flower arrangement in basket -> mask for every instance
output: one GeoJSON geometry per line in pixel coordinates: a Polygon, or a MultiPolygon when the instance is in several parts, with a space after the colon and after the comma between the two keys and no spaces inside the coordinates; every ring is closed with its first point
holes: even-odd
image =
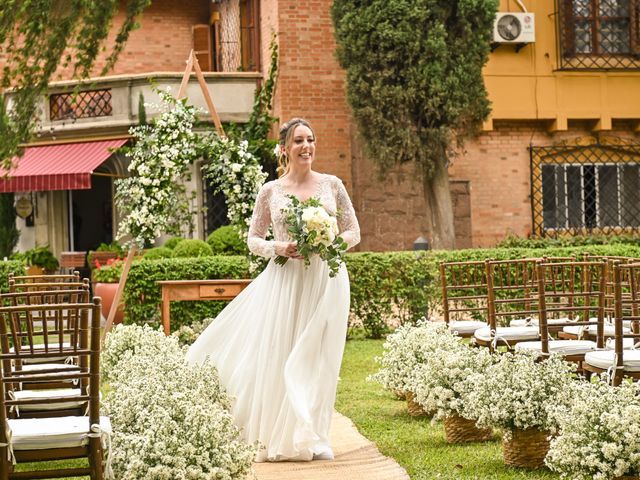
{"type": "Polygon", "coordinates": [[[557,432],[558,428],[557,418],[558,412],[568,408],[572,401],[576,366],[557,356],[552,356],[543,361],[537,361],[535,355],[527,353],[507,354],[501,355],[497,363],[488,367],[484,374],[475,375],[470,381],[476,382],[476,389],[470,392],[468,400],[471,415],[477,419],[478,427],[494,427],[503,429],[503,450],[504,460],[507,465],[530,468],[537,468],[543,465],[549,444],[549,436],[557,432]]]}
{"type": "Polygon", "coordinates": [[[447,349],[439,349],[425,353],[424,362],[417,367],[410,379],[409,387],[415,394],[415,398],[425,411],[435,412],[434,419],[443,419],[446,440],[450,443],[457,443],[489,440],[492,436],[492,428],[476,428],[474,415],[469,406],[468,396],[476,389],[475,380],[478,375],[484,375],[487,369],[496,362],[497,356],[490,353],[488,349],[471,348],[463,343],[462,339],[447,331],[444,336],[452,336],[452,341],[445,342],[453,348],[447,349]]]}
{"type": "Polygon", "coordinates": [[[382,366],[378,372],[370,376],[369,380],[378,382],[385,388],[400,397],[406,397],[410,416],[418,416],[427,414],[414,399],[414,393],[411,388],[414,371],[423,362],[427,353],[440,349],[444,351],[455,349],[459,346],[458,341],[455,337],[448,335],[447,326],[443,323],[436,323],[423,320],[415,326],[411,325],[400,326],[393,334],[388,336],[384,344],[383,355],[375,360],[382,366]]]}
{"type": "Polygon", "coordinates": [[[619,387],[610,386],[604,381],[596,379],[593,383],[581,383],[575,390],[573,403],[570,409],[562,410],[558,415],[560,434],[551,441],[550,448],[545,463],[564,478],[575,480],[604,480],[616,478],[640,478],[640,386],[636,383],[623,382],[619,387]]]}

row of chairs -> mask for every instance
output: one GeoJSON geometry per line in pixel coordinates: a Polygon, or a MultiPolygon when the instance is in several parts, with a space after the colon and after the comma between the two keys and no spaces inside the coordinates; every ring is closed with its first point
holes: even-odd
{"type": "Polygon", "coordinates": [[[91,299],[88,279],[81,280],[78,271],[68,275],[9,276],[9,292],[0,295],[0,421],[7,429],[0,428],[0,480],[23,478],[57,478],[88,475],[93,479],[109,478],[112,474],[104,459],[111,432],[109,418],[100,416],[100,298],[91,299]],[[88,459],[88,466],[76,468],[51,468],[45,470],[15,472],[14,465],[21,462],[39,462],[83,457],[88,459]]]}
{"type": "Polygon", "coordinates": [[[471,339],[476,345],[496,349],[503,346],[510,350],[529,350],[544,356],[554,353],[562,355],[568,360],[578,362],[586,373],[609,371],[616,385],[625,376],[640,378],[640,350],[636,350],[640,336],[640,259],[622,257],[586,256],[580,260],[573,257],[550,258],[546,257],[496,261],[446,262],[440,265],[444,317],[451,331],[471,339]]]}

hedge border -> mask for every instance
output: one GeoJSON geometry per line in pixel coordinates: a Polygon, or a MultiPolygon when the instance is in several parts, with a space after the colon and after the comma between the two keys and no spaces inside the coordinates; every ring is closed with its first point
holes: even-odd
{"type": "MultiPolygon", "coordinates": [[[[363,326],[367,337],[379,337],[387,331],[389,322],[397,324],[412,323],[424,316],[432,316],[441,299],[438,264],[443,261],[463,261],[492,259],[501,260],[527,257],[580,255],[584,253],[634,257],[640,257],[640,247],[631,245],[597,245],[541,249],[520,248],[472,249],[452,251],[400,252],[374,252],[352,253],[345,257],[351,281],[351,300],[350,327],[363,326]]],[[[125,292],[125,314],[127,323],[149,323],[157,327],[160,321],[160,289],[156,282],[160,280],[240,278],[250,278],[246,258],[238,256],[214,256],[191,259],[176,258],[138,262],[132,266],[125,292]]],[[[216,315],[225,304],[221,302],[174,302],[171,307],[172,329],[216,315]]]]}

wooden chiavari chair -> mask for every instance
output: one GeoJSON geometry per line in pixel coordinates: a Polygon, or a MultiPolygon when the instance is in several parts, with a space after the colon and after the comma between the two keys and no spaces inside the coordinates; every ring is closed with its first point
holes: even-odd
{"type": "Polygon", "coordinates": [[[569,361],[581,362],[587,352],[603,348],[604,338],[605,270],[607,265],[603,262],[591,262],[575,261],[573,262],[541,263],[537,264],[539,330],[540,340],[520,343],[515,347],[517,351],[527,350],[536,352],[543,357],[555,353],[562,355],[569,361]],[[595,326],[597,341],[589,340],[554,339],[551,334],[553,329],[575,326],[582,328],[595,326]],[[549,319],[555,319],[553,326],[549,319]]]}
{"type": "Polygon", "coordinates": [[[443,303],[443,313],[444,319],[450,331],[462,337],[473,337],[474,331],[487,325],[487,289],[486,270],[484,261],[469,261],[465,262],[444,262],[439,265],[443,303]]]}
{"type": "MultiPolygon", "coordinates": [[[[60,336],[59,321],[67,328],[62,330],[63,336],[69,332],[69,327],[73,327],[73,317],[68,316],[74,312],[65,310],[57,311],[46,309],[24,312],[30,319],[22,318],[16,312],[14,316],[15,326],[23,335],[29,333],[24,329],[30,324],[40,332],[33,346],[35,351],[56,350],[59,346],[60,336]]],[[[74,303],[88,303],[90,298],[89,286],[85,284],[82,289],[74,290],[31,291],[14,293],[0,294],[0,306],[7,306],[14,307],[35,305],[40,306],[74,303]]],[[[35,399],[52,394],[43,390],[50,390],[54,389],[57,396],[73,397],[79,389],[69,381],[57,382],[48,381],[32,383],[24,382],[12,394],[15,398],[28,399],[35,399]]],[[[64,404],[25,404],[22,409],[16,411],[22,418],[38,416],[59,416],[80,413],[86,404],[71,400],[64,404]]],[[[53,368],[71,368],[78,363],[78,357],[68,356],[53,356],[51,357],[16,359],[13,365],[17,371],[30,371],[45,370],[53,368]]],[[[63,344],[64,349],[69,346],[68,342],[63,344]]],[[[15,347],[11,346],[10,351],[14,353],[15,347]]]]}
{"type": "Polygon", "coordinates": [[[59,478],[73,476],[90,475],[92,479],[101,479],[111,473],[109,468],[103,469],[103,441],[107,441],[111,431],[109,418],[99,416],[100,364],[100,298],[95,298],[92,303],[5,306],[0,308],[0,422],[5,428],[0,428],[0,480],[23,478],[59,478]],[[70,398],[52,395],[35,399],[16,398],[11,395],[19,385],[26,383],[48,382],[53,381],[74,381],[81,388],[73,400],[87,403],[89,412],[85,415],[48,418],[13,418],[15,409],[34,404],[57,404],[69,402],[70,398]],[[53,468],[45,471],[13,472],[13,462],[36,462],[85,457],[89,459],[89,468],[53,468]],[[50,358],[61,356],[73,356],[79,358],[79,363],[72,368],[53,368],[33,372],[15,369],[14,364],[32,359],[50,358]],[[66,328],[62,322],[57,322],[57,330],[47,337],[34,321],[34,312],[48,311],[47,315],[58,316],[66,315],[69,320],[66,328]],[[35,348],[37,340],[44,340],[44,348],[35,348]]]}
{"type": "Polygon", "coordinates": [[[29,275],[16,276],[14,273],[9,273],[8,278],[9,281],[14,280],[15,284],[40,283],[55,283],[80,282],[80,275],[79,271],[75,271],[70,274],[51,274],[29,275]]]}
{"type": "Polygon", "coordinates": [[[476,330],[474,334],[474,342],[478,345],[495,349],[500,346],[505,346],[510,349],[519,342],[538,339],[538,327],[531,325],[531,321],[537,313],[537,292],[536,271],[535,266],[538,259],[516,259],[514,260],[486,261],[485,265],[488,285],[488,311],[489,325],[481,329],[476,330]]]}
{"type": "Polygon", "coordinates": [[[591,352],[586,355],[584,361],[584,369],[596,373],[608,372],[613,384],[618,386],[624,377],[630,377],[634,379],[640,379],[640,351],[633,348],[640,340],[640,262],[623,264],[617,263],[613,267],[614,303],[614,324],[615,330],[613,350],[591,352]],[[625,343],[626,339],[631,344],[631,348],[625,343]],[[630,328],[625,327],[627,321],[630,328]]]}

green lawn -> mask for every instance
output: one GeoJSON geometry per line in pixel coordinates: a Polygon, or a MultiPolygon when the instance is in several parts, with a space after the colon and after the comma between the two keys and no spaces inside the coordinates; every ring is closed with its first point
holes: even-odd
{"type": "Polygon", "coordinates": [[[501,445],[498,437],[491,442],[462,445],[450,445],[445,442],[441,423],[433,424],[429,418],[415,418],[408,415],[405,402],[396,399],[378,384],[366,381],[366,377],[377,370],[374,357],[381,354],[383,341],[367,340],[351,340],[347,342],[338,389],[336,409],[353,420],[359,431],[366,437],[377,444],[383,454],[393,458],[406,469],[412,480],[441,479],[497,479],[501,480],[522,479],[558,479],[558,476],[545,469],[535,470],[523,470],[506,467],[502,461],[501,445]]]}

